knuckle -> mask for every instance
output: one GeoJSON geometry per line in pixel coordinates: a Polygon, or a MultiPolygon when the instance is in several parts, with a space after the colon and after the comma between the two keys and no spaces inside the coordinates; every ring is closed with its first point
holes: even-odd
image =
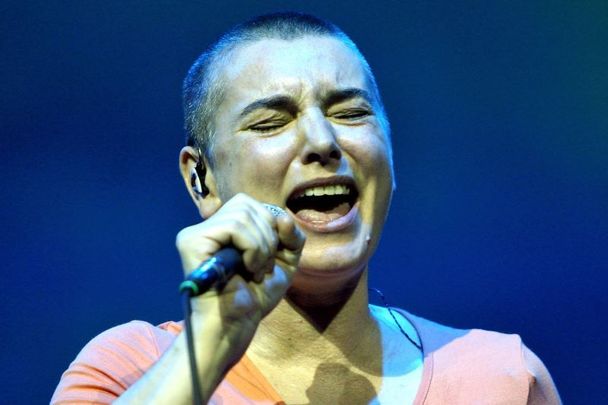
{"type": "Polygon", "coordinates": [[[269,255],[273,257],[276,256],[278,249],[278,242],[276,237],[273,237],[273,241],[272,242],[269,246],[269,251],[270,249],[269,255]]]}
{"type": "Polygon", "coordinates": [[[268,260],[269,260],[273,253],[270,246],[266,244],[262,244],[261,249],[262,247],[262,253],[264,261],[265,264],[268,260]]]}
{"type": "Polygon", "coordinates": [[[243,208],[233,213],[229,216],[228,220],[233,227],[237,230],[250,223],[252,219],[251,213],[247,208],[243,208]]]}
{"type": "Polygon", "coordinates": [[[260,211],[261,216],[269,223],[273,225],[277,222],[277,218],[269,211],[269,209],[262,205],[260,211]]]}
{"type": "Polygon", "coordinates": [[[243,216],[242,218],[245,223],[245,224],[249,224],[254,223],[254,213],[250,210],[247,210],[243,211],[243,216]]]}
{"type": "Polygon", "coordinates": [[[276,247],[280,244],[281,240],[281,236],[279,232],[273,230],[271,233],[271,243],[276,247]]]}
{"type": "Polygon", "coordinates": [[[242,192],[239,192],[233,197],[233,201],[234,200],[241,203],[250,203],[252,200],[252,198],[248,195],[242,192]]]}
{"type": "Polygon", "coordinates": [[[184,247],[188,238],[190,233],[191,233],[189,228],[184,228],[178,232],[175,239],[175,243],[176,247],[178,250],[182,250],[184,247]]]}

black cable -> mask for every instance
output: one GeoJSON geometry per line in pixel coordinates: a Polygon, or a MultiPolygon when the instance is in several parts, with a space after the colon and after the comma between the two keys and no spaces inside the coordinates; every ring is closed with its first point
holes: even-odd
{"type": "Polygon", "coordinates": [[[220,289],[225,285],[232,275],[237,273],[243,266],[241,253],[232,246],[228,246],[221,249],[213,256],[205,261],[195,270],[180,284],[179,289],[182,298],[187,346],[192,383],[192,396],[194,405],[202,405],[200,383],[196,360],[191,320],[191,298],[202,294],[215,286],[220,289]]]}
{"type": "Polygon", "coordinates": [[[192,399],[193,405],[202,405],[201,391],[197,366],[195,354],[194,343],[191,320],[191,308],[190,295],[188,291],[184,291],[181,295],[184,314],[185,328],[189,361],[192,383],[192,399]]]}
{"type": "Polygon", "coordinates": [[[416,342],[405,332],[395,316],[390,305],[389,305],[385,296],[380,290],[376,288],[371,287],[367,289],[374,292],[379,295],[384,305],[388,310],[395,323],[402,334],[417,348],[424,354],[424,350],[422,344],[422,340],[419,344],[416,342]]]}

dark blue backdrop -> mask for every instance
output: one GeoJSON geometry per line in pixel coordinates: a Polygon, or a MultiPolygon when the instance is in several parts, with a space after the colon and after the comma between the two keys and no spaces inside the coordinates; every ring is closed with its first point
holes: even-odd
{"type": "Polygon", "coordinates": [[[267,1],[263,5],[242,1],[205,2],[141,1],[66,2],[32,1],[0,5],[1,132],[2,196],[0,203],[2,268],[0,373],[3,377],[2,403],[39,403],[48,401],[61,373],[89,338],[110,326],[137,318],[157,322],[181,318],[176,290],[181,274],[173,239],[178,230],[199,220],[177,173],[177,153],[183,142],[179,84],[190,63],[215,36],[232,24],[264,11],[297,8],[331,19],[350,33],[374,67],[392,123],[398,186],[383,242],[371,265],[371,284],[381,288],[393,303],[420,315],[451,325],[520,333],[525,341],[545,361],[567,403],[597,403],[608,398],[606,346],[608,243],[608,2],[602,1],[387,2],[374,6],[364,1],[308,1],[306,7],[267,1]]]}

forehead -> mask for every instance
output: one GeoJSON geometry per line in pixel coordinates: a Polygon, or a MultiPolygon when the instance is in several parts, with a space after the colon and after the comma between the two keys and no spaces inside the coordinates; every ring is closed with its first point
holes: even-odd
{"type": "Polygon", "coordinates": [[[307,36],[292,40],[262,39],[242,46],[236,49],[222,69],[224,85],[224,100],[228,102],[241,101],[245,103],[253,99],[286,92],[297,97],[305,97],[318,95],[324,92],[338,88],[360,88],[369,91],[366,71],[360,57],[355,51],[338,39],[328,36],[307,36]]]}

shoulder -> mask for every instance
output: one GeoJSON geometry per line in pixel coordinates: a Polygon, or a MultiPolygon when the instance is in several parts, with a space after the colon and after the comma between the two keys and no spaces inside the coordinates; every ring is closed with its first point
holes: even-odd
{"type": "Polygon", "coordinates": [[[529,348],[522,344],[524,362],[529,373],[531,381],[531,388],[529,404],[557,404],[561,402],[558,392],[551,376],[548,370],[539,357],[534,354],[529,348]]]}
{"type": "Polygon", "coordinates": [[[373,318],[377,320],[381,324],[392,330],[395,334],[399,335],[399,340],[400,342],[404,333],[411,342],[420,347],[421,343],[419,332],[404,311],[396,308],[392,308],[373,305],[368,305],[373,318]]]}
{"type": "Polygon", "coordinates": [[[158,358],[166,349],[166,345],[174,340],[175,336],[179,333],[179,324],[172,322],[168,322],[155,326],[147,322],[136,320],[113,327],[101,333],[94,338],[86,345],[78,356],[77,360],[95,355],[101,352],[108,354],[113,353],[124,359],[129,359],[133,360],[144,357],[149,358],[158,358]]]}
{"type": "Polygon", "coordinates": [[[521,360],[522,344],[520,336],[516,334],[508,334],[480,329],[461,329],[440,324],[409,313],[403,310],[397,310],[409,320],[417,331],[424,345],[425,352],[445,355],[456,354],[460,357],[467,356],[486,358],[490,357],[496,360],[496,356],[514,356],[514,360],[521,360]]]}
{"type": "Polygon", "coordinates": [[[425,354],[425,368],[428,363],[432,369],[432,381],[429,391],[429,397],[453,403],[464,403],[473,402],[477,399],[483,399],[491,403],[509,398],[515,403],[531,403],[560,404],[559,396],[548,371],[541,361],[524,345],[520,336],[516,334],[509,334],[480,329],[459,329],[440,324],[399,310],[414,326],[420,335],[425,354]]]}
{"type": "Polygon", "coordinates": [[[131,321],[131,322],[116,326],[101,333],[92,339],[81,351],[63,374],[51,402],[55,403],[95,399],[98,402],[110,402],[118,396],[138,379],[156,362],[173,341],[181,328],[179,324],[172,322],[168,322],[157,326],[141,321],[131,321]]]}

